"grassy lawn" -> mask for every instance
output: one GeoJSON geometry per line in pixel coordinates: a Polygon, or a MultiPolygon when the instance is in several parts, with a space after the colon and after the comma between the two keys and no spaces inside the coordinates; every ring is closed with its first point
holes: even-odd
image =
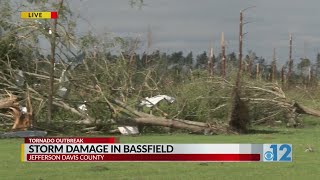
{"type": "Polygon", "coordinates": [[[273,128],[272,130],[278,132],[258,132],[254,134],[237,136],[232,135],[206,136],[188,135],[184,134],[166,135],[148,135],[137,137],[120,137],[121,143],[289,143],[293,144],[293,163],[210,163],[206,164],[194,163],[20,163],[20,144],[24,141],[21,139],[0,139],[0,157],[1,161],[0,168],[0,179],[31,179],[35,180],[62,179],[71,179],[75,180],[82,179],[92,179],[96,180],[101,179],[274,179],[318,179],[320,176],[320,156],[319,152],[320,142],[320,128],[318,120],[312,120],[308,119],[310,124],[303,129],[299,129],[273,128]],[[305,148],[309,145],[313,146],[315,152],[305,152],[305,148]]]}

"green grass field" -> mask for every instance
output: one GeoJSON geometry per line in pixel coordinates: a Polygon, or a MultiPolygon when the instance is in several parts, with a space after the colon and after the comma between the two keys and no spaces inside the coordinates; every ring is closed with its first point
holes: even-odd
{"type": "Polygon", "coordinates": [[[320,176],[320,156],[319,152],[320,142],[320,126],[319,119],[310,120],[307,126],[302,129],[270,128],[268,132],[257,132],[254,134],[237,136],[233,135],[206,136],[181,134],[169,135],[148,135],[136,137],[120,137],[121,143],[289,143],[293,144],[293,163],[209,163],[205,164],[201,163],[24,163],[20,162],[20,145],[24,139],[0,139],[0,156],[1,160],[0,169],[0,179],[6,180],[11,179],[49,180],[50,179],[71,179],[75,180],[82,179],[92,179],[96,180],[101,179],[196,179],[293,179],[318,179],[320,176]],[[305,148],[312,145],[314,152],[305,152],[305,148]]]}

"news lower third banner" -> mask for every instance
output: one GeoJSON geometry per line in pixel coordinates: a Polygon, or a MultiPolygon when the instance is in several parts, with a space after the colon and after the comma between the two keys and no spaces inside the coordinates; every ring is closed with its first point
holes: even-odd
{"type": "Polygon", "coordinates": [[[113,137],[105,138],[83,138],[77,137],[75,138],[25,138],[25,143],[21,145],[21,161],[24,162],[292,162],[292,144],[125,144],[119,143],[118,139],[113,137]]]}

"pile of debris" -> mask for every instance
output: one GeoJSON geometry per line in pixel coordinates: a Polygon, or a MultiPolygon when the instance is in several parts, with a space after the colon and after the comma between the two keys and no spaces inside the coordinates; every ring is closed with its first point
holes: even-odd
{"type": "MultiPolygon", "coordinates": [[[[133,135],[140,134],[138,126],[160,126],[175,129],[180,129],[185,130],[191,133],[210,135],[214,134],[237,133],[246,132],[248,122],[248,106],[257,104],[261,105],[264,104],[270,107],[278,107],[278,109],[287,109],[289,113],[307,114],[320,117],[320,111],[315,110],[304,106],[287,98],[280,87],[275,88],[274,84],[271,88],[263,87],[243,86],[243,92],[240,98],[240,94],[233,94],[237,98],[233,98],[234,110],[230,115],[229,124],[225,123],[212,122],[208,123],[192,121],[170,117],[157,106],[158,103],[165,101],[171,104],[177,100],[167,95],[159,95],[152,97],[147,97],[141,100],[138,105],[140,108],[144,107],[151,108],[149,113],[143,112],[138,109],[133,108],[115,98],[105,96],[99,85],[97,85],[97,92],[101,94],[102,98],[111,110],[113,122],[117,128],[115,132],[125,135],[133,135]],[[153,115],[152,111],[158,111],[163,116],[157,116],[153,115]]],[[[37,136],[45,136],[47,132],[31,131],[34,127],[33,120],[33,111],[29,94],[29,91],[26,91],[25,106],[20,105],[17,96],[7,92],[6,97],[0,97],[0,110],[6,111],[6,116],[14,120],[11,134],[6,134],[6,137],[37,136]]],[[[86,101],[82,104],[75,108],[65,102],[61,99],[54,99],[53,104],[79,116],[85,120],[81,121],[71,121],[73,123],[92,126],[84,129],[91,130],[99,126],[99,121],[89,115],[86,101]]],[[[39,100],[33,94],[31,94],[32,99],[39,100]]],[[[260,122],[265,121],[265,118],[255,122],[260,122]]]]}
{"type": "Polygon", "coordinates": [[[33,112],[29,94],[28,96],[27,94],[26,102],[26,106],[23,106],[19,105],[18,98],[14,95],[10,93],[7,93],[7,97],[4,98],[0,98],[0,109],[3,109],[8,112],[8,116],[12,118],[14,122],[12,128],[12,132],[8,132],[1,135],[1,137],[35,137],[44,136],[48,133],[44,131],[32,131],[33,125],[33,116],[32,112],[33,112]]]}

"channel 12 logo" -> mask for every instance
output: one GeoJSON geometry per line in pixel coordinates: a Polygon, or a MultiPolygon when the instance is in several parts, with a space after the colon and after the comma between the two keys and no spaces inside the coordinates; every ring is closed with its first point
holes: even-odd
{"type": "Polygon", "coordinates": [[[292,162],[292,144],[264,144],[263,147],[263,161],[266,162],[292,162]]]}

